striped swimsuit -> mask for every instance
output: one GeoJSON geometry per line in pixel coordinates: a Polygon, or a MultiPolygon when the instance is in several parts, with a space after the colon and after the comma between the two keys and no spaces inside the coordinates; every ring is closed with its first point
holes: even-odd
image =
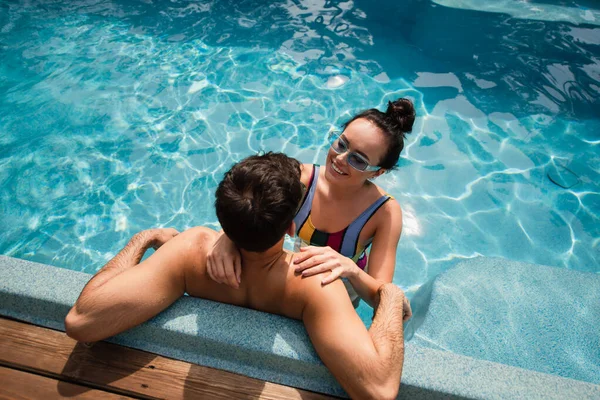
{"type": "Polygon", "coordinates": [[[383,204],[392,197],[388,195],[383,195],[372,204],[365,210],[347,227],[339,232],[331,233],[324,232],[316,229],[311,220],[311,213],[312,203],[316,189],[319,173],[319,165],[314,165],[312,174],[309,183],[309,189],[303,200],[302,204],[294,219],[296,226],[296,235],[302,239],[305,243],[316,246],[328,246],[339,253],[353,260],[360,268],[364,270],[367,264],[367,257],[366,250],[371,243],[373,238],[369,238],[368,242],[364,246],[359,243],[359,236],[362,229],[368,221],[383,204]]]}

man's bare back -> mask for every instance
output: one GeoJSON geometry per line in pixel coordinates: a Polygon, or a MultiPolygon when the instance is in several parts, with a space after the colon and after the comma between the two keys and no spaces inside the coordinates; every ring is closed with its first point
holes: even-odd
{"type": "Polygon", "coordinates": [[[341,281],[337,281],[332,285],[324,286],[320,284],[321,277],[317,276],[303,278],[294,272],[292,260],[294,254],[279,248],[270,255],[253,260],[251,254],[245,254],[242,269],[242,282],[238,290],[215,282],[206,273],[206,259],[207,251],[218,237],[218,233],[208,228],[197,227],[180,234],[190,240],[198,243],[198,247],[189,247],[189,254],[180,253],[185,259],[186,270],[185,283],[185,290],[189,295],[250,308],[286,316],[301,321],[304,308],[311,300],[307,295],[312,294],[316,291],[327,290],[340,296],[340,300],[348,299],[348,306],[353,307],[341,281]]]}
{"type": "MultiPolygon", "coordinates": [[[[322,286],[319,276],[304,278],[295,275],[291,262],[293,254],[283,250],[284,234],[294,232],[292,215],[299,202],[299,193],[291,200],[274,192],[275,205],[259,214],[246,196],[249,187],[257,198],[270,195],[273,186],[281,185],[285,194],[287,185],[299,186],[299,170],[285,155],[277,155],[276,166],[281,165],[287,175],[273,166],[268,166],[268,155],[248,158],[254,161],[266,159],[267,167],[255,162],[249,168],[243,169],[238,190],[227,196],[240,198],[239,202],[225,209],[233,214],[228,226],[226,217],[219,218],[228,236],[233,238],[236,229],[240,229],[239,247],[241,251],[243,276],[241,288],[236,289],[214,282],[206,271],[207,253],[218,236],[217,232],[203,227],[192,228],[181,233],[169,228],[144,231],[135,235],[126,246],[89,281],[65,320],[66,334],[82,342],[103,340],[140,324],[164,310],[184,294],[274,313],[302,320],[313,345],[324,363],[352,398],[395,398],[400,384],[404,350],[403,336],[404,294],[394,284],[382,284],[378,292],[379,299],[374,320],[368,332],[356,313],[341,281],[322,286]],[[246,212],[252,222],[258,216],[267,220],[255,223],[263,226],[264,237],[253,237],[254,229],[234,214],[240,210],[246,212]],[[151,247],[157,248],[156,252],[142,262],[143,254],[151,247]],[[270,173],[281,180],[263,178],[270,173]],[[281,202],[289,202],[288,207],[279,207],[281,202]],[[280,215],[270,209],[283,210],[280,215]],[[272,234],[271,225],[278,229],[272,234]]],[[[219,216],[219,190],[217,190],[217,212],[219,216]]]]}

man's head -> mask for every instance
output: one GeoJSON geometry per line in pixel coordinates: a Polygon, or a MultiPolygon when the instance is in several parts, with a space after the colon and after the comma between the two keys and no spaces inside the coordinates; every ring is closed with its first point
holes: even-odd
{"type": "Polygon", "coordinates": [[[226,235],[240,248],[248,251],[259,252],[265,251],[277,243],[284,235],[291,225],[303,194],[300,178],[300,162],[281,153],[269,153],[262,155],[251,156],[234,165],[227,173],[217,188],[215,206],[218,219],[226,235]]]}

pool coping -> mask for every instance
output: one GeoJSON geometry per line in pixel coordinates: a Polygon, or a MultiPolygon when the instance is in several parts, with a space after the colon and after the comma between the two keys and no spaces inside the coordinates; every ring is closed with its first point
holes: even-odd
{"type": "MultiPolygon", "coordinates": [[[[109,340],[114,343],[285,385],[337,396],[345,397],[345,393],[316,355],[301,322],[262,312],[185,296],[152,320],[109,340]]],[[[402,386],[398,398],[416,399],[461,398],[494,399],[518,398],[541,399],[600,399],[600,385],[564,378],[414,345],[406,344],[402,386]]],[[[91,276],[87,274],[0,255],[0,315],[59,330],[64,331],[64,317],[91,276]]]]}

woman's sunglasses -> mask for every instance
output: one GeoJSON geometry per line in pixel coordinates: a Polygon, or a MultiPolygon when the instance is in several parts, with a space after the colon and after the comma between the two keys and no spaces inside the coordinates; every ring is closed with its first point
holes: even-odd
{"type": "Polygon", "coordinates": [[[378,166],[373,166],[369,164],[365,157],[355,152],[349,151],[349,146],[346,140],[342,137],[340,132],[333,131],[329,133],[329,141],[332,150],[338,154],[343,154],[348,152],[346,159],[348,164],[355,169],[362,172],[368,171],[366,172],[376,171],[382,168],[378,166]]]}

